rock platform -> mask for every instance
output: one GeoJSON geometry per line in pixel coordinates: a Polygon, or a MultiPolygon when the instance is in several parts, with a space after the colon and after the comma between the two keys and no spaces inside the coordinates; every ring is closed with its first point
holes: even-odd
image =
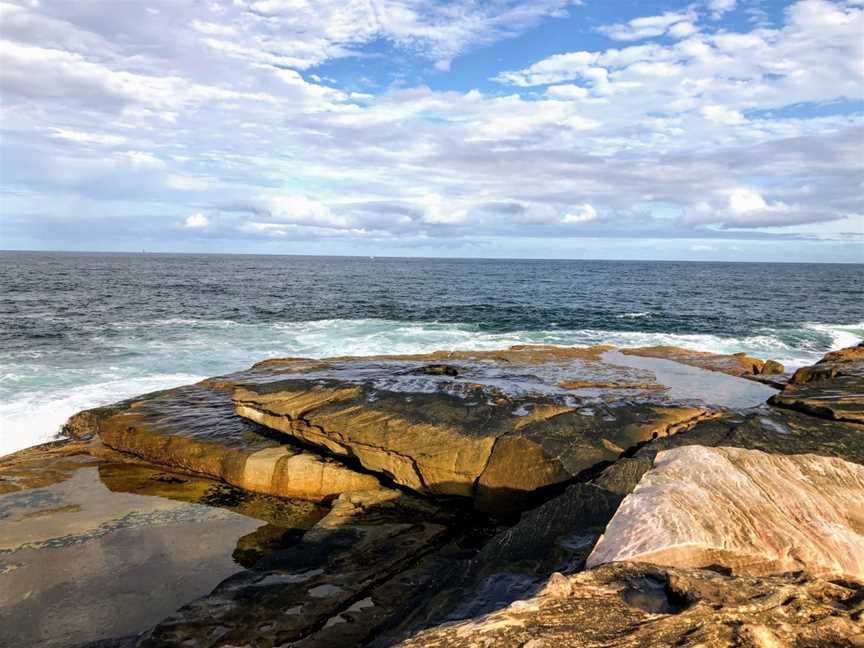
{"type": "Polygon", "coordinates": [[[64,440],[0,458],[0,614],[0,644],[130,648],[134,646],[460,646],[864,646],[864,512],[864,422],[861,418],[864,346],[836,352],[790,376],[774,361],[664,347],[636,349],[521,346],[505,350],[352,358],[266,360],[248,370],[82,412],[67,422],[64,440]]]}

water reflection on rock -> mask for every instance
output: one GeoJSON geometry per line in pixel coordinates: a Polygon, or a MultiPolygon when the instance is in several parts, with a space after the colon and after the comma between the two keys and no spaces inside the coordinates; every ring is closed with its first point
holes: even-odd
{"type": "Polygon", "coordinates": [[[174,474],[145,466],[100,463],[87,455],[63,453],[0,465],[3,489],[0,503],[0,646],[67,646],[102,638],[133,635],[145,630],[184,604],[212,590],[220,581],[258,559],[262,552],[291,541],[323,516],[323,509],[315,504],[257,496],[206,479],[174,474]]]}

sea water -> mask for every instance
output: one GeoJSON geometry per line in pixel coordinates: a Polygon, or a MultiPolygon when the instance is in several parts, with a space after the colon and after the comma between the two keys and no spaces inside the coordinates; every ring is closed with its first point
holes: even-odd
{"type": "Polygon", "coordinates": [[[445,349],[494,349],[522,343],[640,346],[664,344],[724,353],[743,351],[758,357],[776,359],[792,368],[817,361],[826,351],[858,343],[864,336],[864,269],[863,265],[369,258],[282,256],[60,253],[2,252],[0,256],[0,455],[53,438],[66,418],[78,410],[236,370],[268,357],[414,353],[445,349]]]}

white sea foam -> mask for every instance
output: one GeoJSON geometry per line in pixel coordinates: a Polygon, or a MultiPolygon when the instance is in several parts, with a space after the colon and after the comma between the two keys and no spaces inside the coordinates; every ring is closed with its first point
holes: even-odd
{"type": "Polygon", "coordinates": [[[194,320],[178,318],[147,322],[130,321],[111,325],[114,334],[98,341],[116,351],[109,358],[93,357],[87,366],[49,362],[42,358],[17,356],[16,363],[0,368],[0,455],[51,439],[68,416],[79,410],[105,404],[150,391],[193,382],[201,378],[241,369],[268,357],[400,354],[421,353],[436,350],[484,350],[528,343],[579,346],[607,343],[619,346],[671,345],[720,353],[746,352],[757,357],[777,359],[791,369],[817,361],[827,351],[857,344],[864,336],[864,322],[851,325],[835,325],[815,322],[788,329],[766,329],[742,339],[705,334],[683,334],[555,328],[529,331],[489,332],[467,324],[427,322],[408,322],[368,319],[253,324],[235,320],[194,320]]]}
{"type": "Polygon", "coordinates": [[[0,456],[34,445],[53,440],[66,420],[73,414],[81,410],[118,401],[132,396],[201,380],[202,376],[187,374],[158,374],[127,380],[114,380],[100,383],[84,384],[64,390],[47,390],[43,392],[25,392],[8,402],[0,402],[0,456]]]}

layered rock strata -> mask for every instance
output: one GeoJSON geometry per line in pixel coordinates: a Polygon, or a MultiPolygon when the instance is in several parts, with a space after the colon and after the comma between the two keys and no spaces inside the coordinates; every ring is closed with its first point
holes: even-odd
{"type": "Polygon", "coordinates": [[[816,575],[864,582],[864,466],[833,458],[810,455],[770,455],[761,451],[722,447],[684,446],[658,453],[652,469],[643,476],[633,492],[625,498],[586,562],[589,567],[616,561],[636,561],[679,567],[706,567],[719,564],[737,574],[758,575],[806,569],[816,575]]]}
{"type": "MultiPolygon", "coordinates": [[[[107,610],[124,619],[99,634],[78,634],[76,640],[100,639],[91,648],[147,646],[380,647],[397,645],[498,646],[840,646],[860,644],[864,590],[854,582],[859,518],[860,485],[851,484],[841,503],[826,466],[847,466],[842,475],[857,475],[864,458],[864,427],[841,410],[788,405],[762,382],[785,386],[772,365],[739,355],[717,356],[678,349],[620,351],[607,346],[587,349],[523,346],[501,351],[445,353],[397,357],[269,360],[243,372],[81,413],[66,428],[77,440],[30,450],[0,461],[0,516],[13,520],[18,537],[49,538],[38,550],[9,561],[0,549],[0,593],[9,574],[23,576],[9,592],[32,591],[40,610],[15,607],[15,614],[41,618],[51,595],[89,603],[69,608],[80,621],[58,614],[51,629],[97,627],[107,610]],[[610,524],[624,496],[642,494],[668,455],[703,452],[690,469],[694,484],[725,475],[755,487],[702,484],[689,516],[673,517],[675,529],[702,529],[711,570],[654,566],[629,560],[584,569],[601,533],[604,546],[630,547],[636,535],[610,524]],[[180,549],[207,533],[206,571],[222,583],[159,600],[175,612],[109,596],[116,583],[148,597],[168,575],[152,561],[138,567],[137,559],[165,541],[180,549]],[[74,546],[113,557],[81,581],[84,595],[39,579],[40,564],[53,564],[49,552],[74,546]],[[758,480],[741,467],[712,471],[705,459],[767,453],[758,480]],[[831,582],[806,575],[750,577],[739,573],[789,568],[844,576],[831,582]],[[810,494],[791,475],[803,452],[816,456],[807,475],[818,491],[810,494]],[[75,520],[84,533],[44,534],[42,529],[75,520]],[[712,550],[715,536],[737,550],[748,546],[762,556],[712,550]],[[755,523],[735,536],[731,525],[748,517],[767,520],[765,528],[755,523]],[[251,489],[323,500],[323,504],[255,494],[251,489]],[[117,580],[117,565],[143,570],[117,580]],[[125,616],[139,608],[153,613],[148,619],[125,616]],[[507,516],[477,515],[471,506],[507,516]],[[3,493],[18,499],[4,510],[3,493]]],[[[844,399],[855,394],[851,382],[831,382],[854,374],[858,351],[836,353],[791,380],[798,387],[835,389],[844,399]]],[[[649,531],[664,537],[663,515],[677,500],[658,487],[663,499],[649,531]]],[[[41,622],[34,621],[14,645],[32,644],[41,622]]],[[[68,552],[60,560],[96,565],[68,552]]],[[[823,390],[823,404],[838,401],[823,390]]]]}
{"type": "MultiPolygon", "coordinates": [[[[650,440],[676,433],[719,413],[708,396],[704,401],[675,401],[666,393],[670,388],[653,380],[651,372],[616,364],[605,355],[611,348],[565,349],[550,347],[517,347],[504,352],[449,355],[447,365],[427,364],[441,356],[329,360],[312,366],[301,360],[270,361],[255,368],[280,374],[270,380],[238,385],[232,392],[237,414],[338,456],[357,460],[365,468],[420,493],[474,497],[479,509],[496,512],[518,507],[528,496],[546,487],[570,480],[602,467],[650,440]]],[[[772,391],[738,380],[741,391],[764,389],[765,399],[772,391]]]]}
{"type": "Polygon", "coordinates": [[[89,410],[74,417],[66,427],[79,436],[94,434],[108,447],[160,465],[217,479],[252,492],[319,501],[345,492],[378,488],[380,482],[373,476],[357,472],[336,461],[278,442],[266,429],[234,415],[233,408],[224,386],[206,382],[148,395],[110,407],[89,410]]]}

